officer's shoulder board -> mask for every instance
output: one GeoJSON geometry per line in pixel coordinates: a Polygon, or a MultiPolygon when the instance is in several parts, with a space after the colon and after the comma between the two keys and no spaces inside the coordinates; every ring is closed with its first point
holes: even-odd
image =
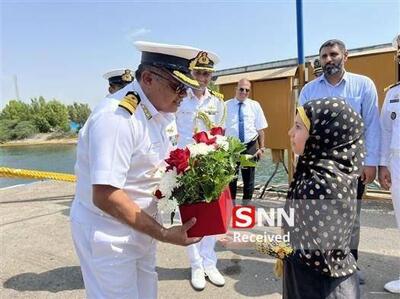
{"type": "Polygon", "coordinates": [[[136,110],[137,107],[141,100],[139,95],[134,91],[129,91],[121,101],[120,100],[119,106],[127,111],[132,115],[136,110]]]}
{"type": "Polygon", "coordinates": [[[213,90],[209,89],[209,92],[214,96],[220,99],[220,100],[224,100],[224,96],[223,94],[213,90]]]}
{"type": "Polygon", "coordinates": [[[386,92],[392,88],[396,86],[400,85],[400,81],[396,83],[390,85],[385,88],[384,87],[384,92],[386,92]]]}

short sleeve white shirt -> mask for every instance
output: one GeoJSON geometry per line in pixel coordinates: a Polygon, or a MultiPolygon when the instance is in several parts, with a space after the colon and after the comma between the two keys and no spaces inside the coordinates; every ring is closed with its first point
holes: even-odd
{"type": "Polygon", "coordinates": [[[164,160],[167,156],[171,148],[170,139],[166,130],[173,120],[173,114],[158,112],[145,95],[138,82],[135,81],[114,94],[112,98],[107,97],[101,101],[90,116],[83,128],[80,130],[77,149],[77,161],[75,167],[75,172],[77,176],[77,182],[75,199],[91,211],[106,217],[112,217],[105,214],[92,203],[92,185],[96,184],[113,186],[124,190],[132,201],[136,202],[148,214],[153,215],[157,213],[157,205],[153,193],[160,180],[160,174],[159,169],[165,166],[164,160]],[[127,92],[133,90],[139,94],[141,101],[136,110],[132,115],[123,108],[118,106],[120,100],[125,96],[127,92]]]}
{"type": "Polygon", "coordinates": [[[388,90],[382,107],[380,120],[381,130],[381,144],[380,161],[380,165],[389,166],[390,159],[393,152],[400,153],[400,85],[397,85],[388,90]]]}
{"type": "MultiPolygon", "coordinates": [[[[260,105],[257,101],[248,98],[243,101],[242,108],[244,118],[245,140],[245,144],[255,139],[258,135],[258,131],[267,128],[268,124],[266,118],[260,105]]],[[[239,105],[240,101],[235,98],[226,101],[227,110],[226,125],[226,136],[233,136],[239,138],[239,105]]]]}
{"type": "Polygon", "coordinates": [[[200,99],[196,97],[190,88],[187,95],[181,103],[176,114],[176,118],[178,133],[178,147],[182,148],[193,142],[192,136],[197,132],[202,131],[207,131],[208,129],[205,123],[199,116],[199,112],[204,113],[213,126],[220,126],[224,127],[225,107],[225,102],[213,95],[206,89],[204,94],[200,99]]]}

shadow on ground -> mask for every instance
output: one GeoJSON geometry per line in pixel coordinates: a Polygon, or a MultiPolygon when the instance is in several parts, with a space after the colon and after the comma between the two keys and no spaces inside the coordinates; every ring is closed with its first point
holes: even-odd
{"type": "MultiPolygon", "coordinates": [[[[237,293],[244,296],[255,297],[271,294],[281,293],[281,282],[273,276],[273,264],[256,260],[248,259],[244,259],[240,256],[234,254],[231,259],[219,259],[217,266],[225,277],[229,277],[234,280],[234,288],[237,293]],[[267,286],[264,288],[259,286],[263,285],[267,286]]],[[[168,280],[182,280],[189,284],[190,274],[190,268],[168,268],[158,267],[157,269],[159,281],[168,280]]]]}
{"type": "Polygon", "coordinates": [[[40,273],[22,273],[10,278],[4,282],[3,287],[20,291],[48,291],[54,293],[67,290],[83,289],[84,287],[81,271],[79,266],[72,266],[70,267],[63,267],[40,273]]]}

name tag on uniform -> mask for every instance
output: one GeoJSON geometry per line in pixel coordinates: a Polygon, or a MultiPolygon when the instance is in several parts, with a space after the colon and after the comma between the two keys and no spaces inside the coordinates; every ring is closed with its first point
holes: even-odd
{"type": "Polygon", "coordinates": [[[209,105],[208,105],[206,109],[204,111],[206,114],[211,115],[216,115],[217,111],[217,107],[215,105],[211,104],[209,105]]]}
{"type": "Polygon", "coordinates": [[[177,144],[178,138],[178,134],[176,124],[175,122],[167,126],[166,131],[166,135],[168,136],[169,140],[173,146],[176,146],[177,144]]]}
{"type": "Polygon", "coordinates": [[[216,110],[206,110],[205,112],[209,115],[216,115],[216,110]]]}
{"type": "Polygon", "coordinates": [[[392,99],[391,98],[390,103],[398,103],[400,100],[399,98],[394,98],[396,99],[392,99]]]}

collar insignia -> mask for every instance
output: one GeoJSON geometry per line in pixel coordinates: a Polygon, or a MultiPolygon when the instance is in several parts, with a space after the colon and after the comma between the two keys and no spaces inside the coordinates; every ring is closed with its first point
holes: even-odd
{"type": "Polygon", "coordinates": [[[153,117],[152,116],[148,108],[142,103],[140,104],[147,119],[148,120],[149,120],[153,117]]]}

